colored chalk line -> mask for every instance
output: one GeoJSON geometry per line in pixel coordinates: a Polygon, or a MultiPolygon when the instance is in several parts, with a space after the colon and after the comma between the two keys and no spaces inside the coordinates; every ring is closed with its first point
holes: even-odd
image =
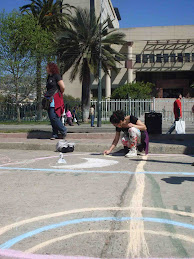
{"type": "Polygon", "coordinates": [[[130,174],[128,175],[135,174],[145,174],[162,175],[189,175],[193,176],[194,174],[194,172],[173,172],[147,171],[139,172],[121,171],[109,171],[91,170],[84,170],[70,169],[66,169],[52,168],[54,169],[46,168],[29,168],[11,167],[1,167],[0,165],[0,170],[7,170],[11,171],[15,170],[20,171],[30,171],[47,172],[51,172],[56,173],[54,172],[60,173],[58,172],[65,173],[93,173],[112,174],[130,174]]]}
{"type": "MultiPolygon", "coordinates": [[[[33,254],[29,254],[22,252],[14,250],[10,250],[10,249],[8,250],[0,250],[0,254],[1,256],[5,256],[13,258],[30,259],[102,259],[100,258],[89,257],[77,256],[72,256],[54,255],[49,255],[33,254]]],[[[178,258],[160,258],[163,259],[180,259],[178,258]]],[[[152,259],[161,259],[159,258],[149,258],[152,259]]],[[[141,259],[148,259],[146,258],[138,258],[141,259]]],[[[192,259],[194,258],[189,258],[192,259]]],[[[114,259],[113,257],[112,259],[114,259]]],[[[129,259],[128,257],[127,259],[129,259]]]]}
{"type": "Polygon", "coordinates": [[[159,218],[143,217],[139,218],[125,217],[103,217],[101,218],[83,218],[70,220],[62,222],[55,224],[45,226],[34,230],[23,234],[11,239],[4,243],[0,245],[0,249],[7,249],[11,247],[17,243],[25,239],[41,233],[50,230],[65,226],[83,223],[88,222],[95,222],[110,221],[121,222],[133,220],[137,221],[152,222],[162,224],[167,224],[185,228],[192,230],[194,230],[194,225],[171,220],[163,219],[159,218]]]}

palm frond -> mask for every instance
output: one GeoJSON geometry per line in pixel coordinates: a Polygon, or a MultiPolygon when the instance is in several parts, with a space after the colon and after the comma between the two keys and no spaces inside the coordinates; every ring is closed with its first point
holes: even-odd
{"type": "Polygon", "coordinates": [[[66,24],[68,24],[69,20],[70,10],[72,6],[68,4],[64,4],[62,5],[64,9],[63,14],[61,11],[61,2],[59,1],[54,2],[53,0],[31,0],[31,4],[25,5],[21,7],[20,8],[21,12],[31,12],[34,17],[38,20],[38,24],[43,28],[55,32],[62,26],[66,24]]]}
{"type": "Polygon", "coordinates": [[[90,14],[88,10],[77,8],[75,14],[71,19],[71,25],[63,31],[60,32],[58,36],[59,41],[58,50],[57,52],[60,57],[61,62],[64,63],[65,70],[71,70],[70,79],[72,82],[79,74],[79,80],[86,82],[91,73],[96,79],[98,75],[99,63],[99,57],[100,45],[101,43],[102,55],[102,68],[106,74],[110,68],[115,71],[117,71],[117,62],[120,62],[120,59],[124,59],[124,56],[113,48],[112,46],[117,45],[122,45],[126,43],[124,39],[125,35],[122,33],[120,33],[116,30],[109,30],[107,20],[100,25],[100,17],[96,17],[94,13],[90,14]]]}

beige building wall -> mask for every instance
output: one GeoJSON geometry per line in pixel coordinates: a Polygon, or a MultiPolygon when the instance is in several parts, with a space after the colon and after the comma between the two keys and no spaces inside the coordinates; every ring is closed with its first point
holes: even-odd
{"type": "MultiPolygon", "coordinates": [[[[110,17],[110,23],[112,28],[119,28],[119,22],[118,20],[113,6],[111,0],[93,0],[94,2],[95,11],[98,18],[101,12],[101,6],[102,8],[102,20],[104,20],[108,18],[106,17],[110,17]]],[[[90,0],[63,0],[63,4],[68,4],[77,7],[90,9],[90,0]]],[[[73,10],[72,13],[73,15],[73,10]]]]}
{"type": "MultiPolygon", "coordinates": [[[[132,48],[132,61],[134,80],[136,72],[143,71],[153,71],[187,71],[194,70],[194,63],[192,59],[192,53],[194,53],[194,36],[192,40],[190,35],[194,35],[194,25],[187,26],[176,26],[154,27],[135,28],[121,29],[118,30],[126,34],[126,40],[133,43],[132,48]],[[154,55],[162,54],[160,55],[167,54],[169,55],[173,53],[177,54],[182,52],[183,56],[183,62],[172,62],[168,62],[156,63],[158,62],[152,63],[150,62],[149,57],[147,63],[136,63],[136,55],[140,54],[143,55],[155,54],[154,55]],[[185,62],[185,53],[190,53],[190,62],[185,62]]],[[[126,74],[125,61],[122,61],[117,67],[121,68],[120,75],[118,75],[115,82],[119,83],[121,77],[126,74]]],[[[127,60],[128,51],[126,46],[121,47],[116,47],[117,50],[125,54],[127,60]]],[[[125,80],[127,83],[127,76],[125,75],[125,80]]],[[[141,59],[142,62],[142,56],[141,59]]]]}
{"type": "Polygon", "coordinates": [[[72,6],[78,7],[79,6],[81,8],[90,8],[90,0],[63,0],[63,4],[68,4],[72,6]]]}
{"type": "MultiPolygon", "coordinates": [[[[96,15],[99,16],[102,8],[102,21],[106,20],[108,16],[109,18],[109,26],[112,28],[119,28],[119,22],[118,20],[113,6],[111,0],[94,0],[94,4],[96,15]]],[[[66,86],[65,94],[67,95],[71,95],[77,98],[81,98],[81,94],[82,88],[81,83],[80,83],[78,78],[71,83],[69,80],[69,76],[70,72],[68,71],[63,75],[63,79],[66,86]]],[[[86,8],[90,9],[90,0],[63,0],[63,4],[69,4],[73,6],[82,8],[86,8]]],[[[93,81],[93,85],[97,87],[97,81],[93,81]]],[[[111,81],[106,78],[102,81],[108,82],[111,81]]],[[[103,77],[103,72],[102,75],[103,77]]]]}
{"type": "MultiPolygon", "coordinates": [[[[119,86],[129,82],[138,80],[138,76],[141,72],[144,80],[150,72],[152,75],[152,79],[157,86],[163,88],[165,84],[167,88],[176,88],[187,87],[187,89],[193,80],[194,83],[194,37],[192,38],[194,34],[194,25],[185,26],[164,26],[136,28],[119,29],[119,31],[125,33],[128,44],[125,46],[120,47],[116,46],[116,49],[125,55],[126,60],[121,62],[118,66],[120,70],[118,74],[116,75],[112,73],[111,82],[112,86],[112,90],[119,86]],[[174,72],[174,78],[167,80],[169,72],[174,72]],[[137,54],[141,56],[141,60],[139,64],[136,59],[137,54]],[[156,61],[158,56],[162,56],[161,62],[156,61]],[[154,55],[154,62],[150,60],[150,55],[154,55]],[[178,55],[182,55],[182,61],[178,61],[178,55]],[[175,55],[175,61],[171,61],[171,56],[175,55]],[[147,61],[143,62],[143,57],[147,57],[147,61]],[[168,61],[163,60],[166,54],[168,61]],[[187,54],[189,56],[189,63],[187,54]],[[127,61],[128,63],[128,70],[127,67],[127,61]]],[[[183,91],[183,94],[187,94],[188,89],[183,91]]],[[[96,85],[92,87],[96,89],[96,85]]]]}
{"type": "MultiPolygon", "coordinates": [[[[102,71],[102,87],[104,97],[106,92],[106,86],[107,82],[111,83],[111,92],[117,87],[126,83],[134,82],[140,78],[146,78],[148,74],[152,74],[151,78],[158,84],[161,91],[161,98],[162,96],[162,88],[165,82],[167,86],[172,88],[180,85],[182,80],[184,87],[186,87],[185,80],[186,78],[188,82],[187,85],[187,89],[192,80],[194,81],[194,25],[186,25],[182,26],[165,26],[143,27],[119,29],[119,31],[125,33],[128,44],[121,47],[115,46],[116,49],[125,55],[125,60],[121,61],[121,64],[118,64],[119,72],[118,74],[111,73],[111,80],[107,79],[102,71]],[[170,71],[176,73],[175,77],[170,80],[165,79],[170,71]],[[178,55],[182,55],[183,60],[180,63],[177,57],[178,55]],[[168,61],[164,61],[164,56],[168,54],[168,61]],[[175,61],[171,61],[171,56],[175,55],[175,61]],[[161,62],[156,61],[161,55],[162,57],[161,62]],[[154,55],[154,62],[151,60],[150,55],[154,55]],[[140,55],[140,62],[137,61],[137,55],[140,55]],[[187,57],[189,53],[190,61],[189,63],[187,57]],[[189,72],[189,78],[187,78],[186,72],[189,72]],[[146,56],[148,61],[143,60],[146,56]],[[193,76],[190,74],[193,70],[193,76]],[[184,74],[180,72],[185,72],[185,76],[184,74]]],[[[72,84],[68,81],[68,73],[63,77],[66,84],[66,94],[81,98],[81,83],[76,79],[72,84]]],[[[95,96],[97,92],[98,83],[93,80],[91,89],[95,96]]],[[[97,8],[97,13],[100,9],[100,0],[96,0],[97,8]]],[[[107,5],[111,8],[110,0],[104,0],[105,5],[107,5]]],[[[87,5],[87,0],[81,0],[82,5],[87,5]]],[[[70,0],[71,4],[80,2],[76,0],[70,0]]],[[[117,28],[116,23],[115,26],[117,28]]]]}

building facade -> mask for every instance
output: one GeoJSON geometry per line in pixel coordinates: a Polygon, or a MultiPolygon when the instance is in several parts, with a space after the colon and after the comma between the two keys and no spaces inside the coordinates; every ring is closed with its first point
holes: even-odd
{"type": "MultiPolygon", "coordinates": [[[[118,9],[113,7],[112,4],[111,0],[63,0],[63,4],[69,4],[76,7],[85,8],[89,9],[91,12],[94,8],[97,18],[101,12],[102,16],[102,21],[107,19],[107,17],[109,17],[108,21],[108,25],[110,29],[113,28],[119,28],[119,23],[120,15],[118,9]]],[[[66,86],[66,90],[65,91],[66,95],[70,95],[75,97],[77,98],[81,98],[81,91],[82,87],[78,77],[71,83],[69,80],[69,76],[70,72],[68,71],[63,75],[63,79],[66,86]]],[[[97,82],[93,80],[92,85],[91,97],[92,96],[94,96],[95,93],[96,95],[96,91],[98,83],[97,82]]],[[[110,96],[111,92],[106,94],[108,95],[106,96],[110,96]]],[[[106,88],[106,89],[110,90],[112,88],[110,87],[108,88],[106,88]]],[[[105,88],[104,84],[103,86],[104,90],[105,88]]],[[[110,77],[109,80],[110,82],[110,77]]]]}
{"type": "Polygon", "coordinates": [[[194,25],[187,25],[183,26],[167,26],[145,27],[137,28],[119,29],[126,34],[127,45],[120,50],[124,52],[126,57],[126,60],[122,62],[120,73],[114,77],[111,88],[113,89],[119,85],[123,85],[124,83],[138,81],[150,82],[154,83],[158,92],[156,97],[164,97],[173,98],[179,92],[186,97],[189,97],[190,87],[194,82],[194,37],[191,38],[194,32],[194,25]]]}
{"type": "Polygon", "coordinates": [[[101,12],[101,7],[102,9],[102,20],[108,19],[106,18],[109,17],[109,24],[108,24],[110,28],[119,28],[119,23],[120,15],[118,9],[113,7],[111,0],[63,0],[63,4],[68,4],[76,7],[85,8],[89,9],[90,11],[94,9],[97,17],[99,16],[101,12]]]}
{"type": "MultiPolygon", "coordinates": [[[[194,82],[194,35],[194,25],[184,25],[182,26],[162,26],[119,29],[119,31],[124,33],[126,36],[127,45],[121,47],[115,46],[115,49],[125,55],[125,59],[120,61],[120,64],[118,64],[119,72],[116,74],[110,71],[111,76],[102,74],[102,95],[108,99],[111,95],[112,91],[119,86],[129,83],[139,81],[150,82],[155,85],[157,92],[157,97],[163,97],[174,98],[179,91],[184,97],[189,97],[191,86],[194,82]]],[[[64,0],[63,3],[68,3],[75,6],[79,6],[85,8],[94,8],[97,14],[100,14],[101,6],[102,3],[102,14],[104,20],[107,16],[111,17],[110,28],[119,28],[119,22],[120,16],[117,8],[113,8],[110,0],[82,0],[81,3],[77,0],[64,0]]],[[[66,94],[81,98],[81,84],[78,79],[70,83],[68,79],[68,72],[63,76],[66,86],[66,94]]],[[[93,79],[91,89],[91,97],[97,97],[98,93],[98,82],[93,79]]]]}

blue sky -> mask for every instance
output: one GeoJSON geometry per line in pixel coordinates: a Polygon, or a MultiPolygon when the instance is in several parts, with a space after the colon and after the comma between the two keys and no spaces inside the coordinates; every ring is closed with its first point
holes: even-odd
{"type": "MultiPolygon", "coordinates": [[[[136,27],[153,26],[183,25],[194,25],[194,0],[138,0],[134,1],[126,0],[112,0],[113,6],[118,7],[121,15],[120,28],[136,27]]],[[[5,9],[6,12],[10,12],[13,8],[19,9],[19,7],[30,2],[31,1],[25,0],[0,0],[0,10],[5,9]]]]}

